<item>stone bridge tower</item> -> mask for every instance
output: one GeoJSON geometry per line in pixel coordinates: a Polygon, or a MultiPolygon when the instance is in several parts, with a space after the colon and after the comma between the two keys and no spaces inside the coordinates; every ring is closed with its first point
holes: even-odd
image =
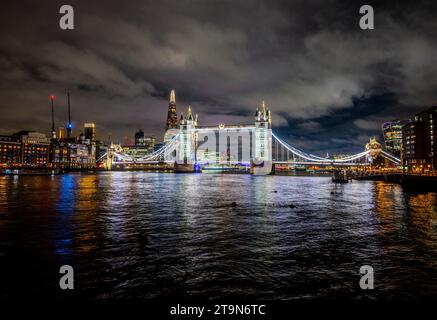
{"type": "Polygon", "coordinates": [[[192,113],[191,106],[189,106],[185,117],[182,113],[180,120],[179,140],[179,144],[176,156],[175,171],[178,172],[191,172],[194,170],[195,158],[195,146],[196,142],[195,140],[196,136],[195,129],[197,125],[197,114],[195,118],[192,113]]]}
{"type": "Polygon", "coordinates": [[[257,175],[261,175],[270,174],[272,167],[272,140],[271,119],[271,115],[270,110],[266,108],[265,102],[263,100],[261,110],[256,109],[255,120],[255,133],[254,156],[251,162],[251,169],[253,174],[257,175]]]}

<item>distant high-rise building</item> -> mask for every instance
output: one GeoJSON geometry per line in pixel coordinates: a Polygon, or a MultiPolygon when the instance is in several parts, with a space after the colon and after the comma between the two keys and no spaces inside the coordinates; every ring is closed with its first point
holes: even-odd
{"type": "Polygon", "coordinates": [[[72,127],[71,116],[70,99],[70,95],[69,91],[67,91],[68,113],[67,134],[67,138],[71,138],[72,134],[72,127]]]}
{"type": "Polygon", "coordinates": [[[54,118],[54,99],[55,99],[54,95],[52,95],[50,96],[51,104],[51,120],[52,124],[51,133],[51,137],[52,139],[56,139],[55,123],[54,118]]]}
{"type": "Polygon", "coordinates": [[[136,132],[134,137],[135,141],[135,146],[142,146],[144,145],[144,141],[145,135],[144,133],[141,129],[137,132],[136,132]]]}
{"type": "Polygon", "coordinates": [[[174,129],[178,128],[178,119],[176,110],[176,106],[175,91],[171,89],[170,98],[167,120],[166,125],[166,131],[170,129],[174,129]]]}
{"type": "Polygon", "coordinates": [[[382,125],[382,129],[384,138],[385,146],[386,151],[397,157],[400,157],[402,141],[402,127],[409,122],[406,120],[393,120],[395,121],[386,122],[382,125]]]}
{"type": "Polygon", "coordinates": [[[89,139],[90,141],[91,142],[95,142],[96,138],[96,127],[95,123],[85,123],[84,126],[84,133],[85,139],[89,139]]]}
{"type": "Polygon", "coordinates": [[[415,115],[414,121],[405,125],[402,129],[403,142],[402,143],[402,159],[404,166],[407,166],[409,171],[421,173],[432,172],[437,170],[437,127],[436,123],[437,119],[437,106],[432,107],[415,115]]]}
{"type": "Polygon", "coordinates": [[[154,136],[145,136],[144,141],[144,146],[147,150],[147,154],[148,152],[149,154],[154,152],[155,144],[156,140],[154,136]]]}
{"type": "Polygon", "coordinates": [[[58,134],[57,138],[60,139],[60,140],[65,138],[65,131],[64,127],[59,127],[58,130],[58,134]]]}
{"type": "Polygon", "coordinates": [[[145,156],[154,152],[155,142],[155,137],[151,136],[146,136],[142,130],[140,129],[137,133],[136,131],[134,138],[135,138],[135,142],[134,146],[127,146],[129,145],[123,146],[123,148],[124,152],[129,155],[135,157],[145,156]]]}

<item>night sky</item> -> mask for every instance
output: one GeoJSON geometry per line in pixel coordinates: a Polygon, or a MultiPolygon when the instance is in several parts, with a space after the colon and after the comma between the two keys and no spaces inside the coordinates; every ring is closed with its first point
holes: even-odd
{"type": "Polygon", "coordinates": [[[70,88],[74,129],[76,135],[86,121],[96,121],[98,138],[130,143],[135,132],[141,128],[161,141],[164,131],[170,89],[175,88],[178,114],[190,104],[199,117],[201,125],[252,123],[255,110],[263,98],[272,111],[274,131],[293,145],[313,153],[360,151],[370,136],[380,136],[382,122],[398,118],[409,118],[419,111],[437,103],[437,3],[417,1],[402,3],[398,1],[273,1],[244,0],[218,1],[207,0],[197,1],[129,1],[120,1],[3,1],[0,6],[0,134],[9,134],[24,129],[38,130],[48,134],[50,130],[49,94],[56,95],[56,127],[65,125],[67,113],[65,91],[70,88]],[[375,30],[364,31],[359,28],[359,7],[364,4],[372,4],[375,11],[375,30]],[[75,10],[75,30],[64,31],[59,28],[59,9],[62,4],[71,4],[75,10]]]}

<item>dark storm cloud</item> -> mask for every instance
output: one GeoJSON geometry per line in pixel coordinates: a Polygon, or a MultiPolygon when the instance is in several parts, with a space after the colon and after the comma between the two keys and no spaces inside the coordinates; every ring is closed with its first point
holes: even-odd
{"type": "Polygon", "coordinates": [[[6,132],[29,128],[45,131],[49,128],[48,95],[53,92],[57,97],[57,124],[65,123],[65,89],[72,91],[73,115],[77,127],[85,121],[97,121],[100,138],[114,137],[122,140],[140,128],[159,137],[163,134],[169,89],[176,89],[179,113],[190,103],[203,124],[232,123],[251,123],[255,108],[264,98],[273,113],[273,124],[282,135],[292,139],[292,143],[311,151],[358,150],[370,135],[379,135],[381,122],[392,119],[406,117],[436,102],[437,72],[436,53],[437,7],[431,2],[365,2],[374,5],[376,30],[362,32],[358,27],[360,1],[183,1],[69,1],[75,10],[75,31],[61,31],[58,26],[59,8],[64,2],[57,1],[2,4],[0,24],[0,108],[0,130],[6,132]]]}
{"type": "MultiPolygon", "coordinates": [[[[396,118],[390,115],[390,110],[395,109],[398,104],[397,97],[393,94],[383,94],[381,95],[375,95],[369,98],[354,98],[352,102],[352,107],[337,110],[328,115],[321,116],[316,119],[311,120],[305,119],[287,118],[286,125],[277,127],[276,131],[280,133],[282,137],[294,142],[297,147],[304,148],[307,146],[312,146],[316,150],[322,153],[333,151],[332,145],[336,146],[335,150],[341,152],[349,152],[351,149],[358,150],[368,141],[370,136],[375,136],[382,141],[381,130],[382,124],[387,118],[392,119],[396,118]]],[[[283,117],[288,117],[284,113],[283,117]]]]}

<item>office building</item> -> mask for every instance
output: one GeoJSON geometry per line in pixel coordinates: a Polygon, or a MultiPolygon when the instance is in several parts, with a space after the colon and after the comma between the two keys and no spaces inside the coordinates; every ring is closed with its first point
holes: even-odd
{"type": "Polygon", "coordinates": [[[135,133],[134,140],[135,142],[133,146],[123,146],[123,149],[126,154],[135,158],[142,157],[146,156],[153,153],[154,151],[156,138],[152,136],[146,136],[142,130],[139,130],[139,131],[135,133]]]}
{"type": "Polygon", "coordinates": [[[437,148],[436,143],[437,139],[435,123],[437,119],[437,107],[435,106],[415,115],[414,121],[403,126],[402,131],[403,140],[402,145],[402,158],[403,164],[407,167],[409,172],[418,173],[424,173],[435,172],[437,169],[437,148]]]}
{"type": "Polygon", "coordinates": [[[31,131],[20,131],[12,136],[21,142],[21,165],[27,167],[45,167],[49,165],[49,160],[50,140],[45,134],[37,132],[31,131]]]}
{"type": "Polygon", "coordinates": [[[0,167],[13,167],[21,165],[22,146],[21,142],[18,137],[2,135],[0,138],[0,167]]]}
{"type": "Polygon", "coordinates": [[[96,127],[95,123],[85,123],[84,126],[84,138],[90,140],[90,142],[95,142],[96,138],[96,127]]]}
{"type": "Polygon", "coordinates": [[[408,120],[395,120],[393,121],[385,122],[382,127],[383,134],[385,147],[386,151],[391,154],[400,159],[401,152],[402,140],[402,127],[408,123],[408,120]]]}

